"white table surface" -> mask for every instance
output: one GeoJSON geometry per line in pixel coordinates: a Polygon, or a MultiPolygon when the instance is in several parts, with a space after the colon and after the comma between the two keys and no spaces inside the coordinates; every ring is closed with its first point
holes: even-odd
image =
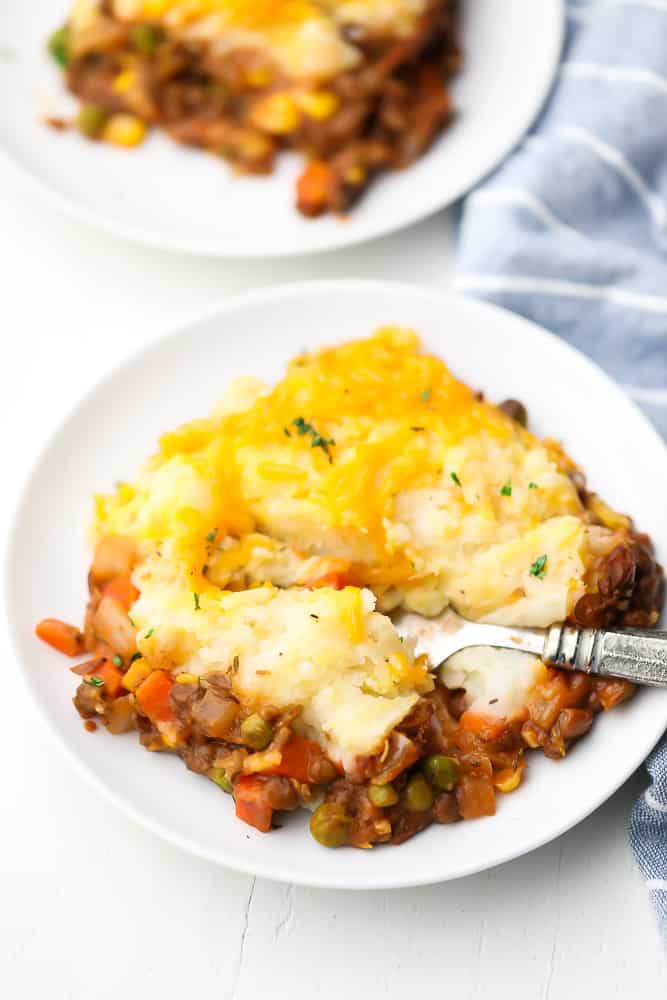
{"type": "MultiPolygon", "coordinates": [[[[409,998],[427,984],[446,997],[453,988],[458,1000],[559,1000],[665,997],[667,968],[647,895],[627,844],[626,823],[633,800],[645,784],[638,773],[598,812],[559,840],[519,860],[474,877],[428,888],[364,894],[310,890],[256,880],[192,858],[140,829],[98,797],[70,767],[25,694],[0,621],[3,746],[0,794],[0,995],[8,1000],[135,1000],[215,1000],[409,998]]],[[[4,525],[15,498],[15,484],[45,433],[79,394],[119,359],[196,310],[234,292],[274,282],[349,275],[389,278],[445,286],[453,252],[449,221],[443,214],[406,232],[360,248],[307,260],[243,263],[186,258],[138,248],[94,232],[59,215],[0,162],[0,262],[2,309],[0,381],[1,519],[4,525]]]]}

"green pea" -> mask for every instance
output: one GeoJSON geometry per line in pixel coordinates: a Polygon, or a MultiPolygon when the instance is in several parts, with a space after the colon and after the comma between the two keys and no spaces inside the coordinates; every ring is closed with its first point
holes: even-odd
{"type": "Polygon", "coordinates": [[[374,807],[381,808],[386,808],[395,804],[398,800],[398,794],[391,782],[383,785],[370,785],[368,789],[368,797],[374,807]]]}
{"type": "Polygon", "coordinates": [[[254,713],[242,721],[240,728],[242,742],[246,745],[255,750],[262,750],[266,748],[272,740],[274,733],[273,726],[256,713],[254,713]]]}
{"type": "Polygon", "coordinates": [[[313,812],[310,822],[310,829],[312,836],[324,847],[341,847],[349,843],[350,830],[352,822],[351,817],[347,814],[342,806],[336,803],[323,803],[313,812]]]}
{"type": "Polygon", "coordinates": [[[231,794],[233,789],[232,784],[224,768],[212,768],[209,772],[209,776],[213,782],[217,784],[224,792],[231,794]]]}
{"type": "Polygon", "coordinates": [[[56,63],[65,68],[69,63],[69,26],[66,25],[52,33],[47,42],[47,50],[56,63]]]}
{"type": "Polygon", "coordinates": [[[131,29],[130,36],[130,41],[133,46],[142,53],[146,55],[153,55],[163,38],[162,32],[156,26],[148,24],[137,24],[131,29]]]}
{"type": "Polygon", "coordinates": [[[434,800],[434,795],[428,783],[422,774],[416,773],[411,776],[405,789],[405,804],[407,809],[411,811],[418,812],[427,811],[432,807],[434,800]]]}
{"type": "Polygon", "coordinates": [[[76,123],[78,130],[89,138],[97,138],[101,133],[109,117],[107,112],[103,109],[96,105],[90,104],[85,104],[81,106],[76,119],[76,123]]]}
{"type": "Polygon", "coordinates": [[[228,90],[221,83],[214,81],[207,85],[206,89],[209,96],[216,100],[224,101],[228,95],[228,90]]]}
{"type": "Polygon", "coordinates": [[[430,784],[435,788],[442,791],[451,791],[457,783],[459,775],[459,770],[457,761],[453,758],[448,756],[438,754],[427,757],[423,763],[423,770],[430,784]]]}

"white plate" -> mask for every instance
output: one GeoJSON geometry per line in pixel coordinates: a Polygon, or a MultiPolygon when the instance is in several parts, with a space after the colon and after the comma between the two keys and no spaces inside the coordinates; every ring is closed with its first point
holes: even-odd
{"type": "Polygon", "coordinates": [[[464,0],[466,67],[454,90],[459,119],[426,156],[408,170],[379,179],[345,222],[334,217],[306,221],[293,208],[293,186],[300,162],[294,157],[283,157],[271,178],[235,178],[223,163],[200,152],[178,147],[156,132],[143,147],[130,151],[90,143],[73,133],[57,133],[42,124],[43,115],[71,111],[73,104],[65,97],[61,75],[45,53],[45,37],[65,19],[69,0],[33,0],[0,4],[0,91],[8,97],[0,102],[0,148],[67,211],[82,220],[116,234],[157,247],[202,254],[257,257],[321,251],[352,244],[398,229],[454,201],[484,176],[509,152],[532,122],[548,91],[559,57],[564,19],[562,0],[464,0]]]}
{"type": "Polygon", "coordinates": [[[667,451],[642,414],[599,369],[560,340],[516,316],[493,307],[414,287],[372,282],[339,281],[287,286],[230,300],[130,359],[90,391],[47,444],[20,499],[9,555],[7,600],[18,660],[35,700],[78,768],[125,812],[164,838],[204,858],[259,875],[303,884],[343,888],[385,888],[436,882],[478,871],[525,853],[567,830],[601,804],[640,764],[667,725],[667,690],[642,692],[634,701],[598,719],[593,730],[561,764],[531,754],[526,782],[516,794],[500,798],[496,817],[444,827],[434,826],[402,846],[364,851],[323,849],[310,837],[304,812],[287,817],[284,828],[264,836],[234,819],[232,802],[205,779],[191,773],[175,757],[147,753],[137,745],[136,733],[121,737],[86,733],[70,702],[76,682],[66,660],[33,637],[34,622],[48,614],[79,622],[86,597],[85,579],[90,557],[84,533],[91,514],[91,494],[133,474],[164,429],[208,412],[228,379],[244,373],[274,381],[297,351],[367,334],[387,322],[413,326],[458,375],[496,400],[514,396],[527,404],[533,430],[558,437],[589,475],[589,482],[612,504],[635,515],[638,526],[651,533],[664,561],[667,551],[664,498],[667,493],[667,451]]]}

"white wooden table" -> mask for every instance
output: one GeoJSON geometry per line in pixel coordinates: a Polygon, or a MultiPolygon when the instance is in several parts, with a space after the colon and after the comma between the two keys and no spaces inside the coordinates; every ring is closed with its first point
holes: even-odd
{"type": "MultiPolygon", "coordinates": [[[[430,888],[365,894],[309,890],[255,880],[189,857],[138,828],[99,797],[73,772],[24,692],[0,622],[3,748],[0,793],[0,995],[8,1000],[135,1000],[210,1000],[410,998],[424,985],[458,1000],[614,1000],[656,1000],[667,995],[667,969],[644,885],[635,869],[626,838],[627,814],[645,779],[638,773],[597,813],[561,839],[517,861],[474,877],[430,888]]],[[[186,258],[140,249],[93,232],[60,216],[0,163],[0,266],[2,297],[0,384],[1,516],[4,525],[15,497],[14,483],[47,430],[80,393],[118,359],[197,309],[233,292],[268,283],[316,277],[367,276],[446,285],[453,245],[447,217],[439,216],[404,233],[359,249],[311,259],[253,264],[186,258]]]]}

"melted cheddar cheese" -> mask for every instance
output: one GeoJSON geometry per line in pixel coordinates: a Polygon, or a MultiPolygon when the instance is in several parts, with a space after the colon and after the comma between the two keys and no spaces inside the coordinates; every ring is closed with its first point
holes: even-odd
{"type": "Polygon", "coordinates": [[[546,625],[564,618],[584,589],[584,575],[590,559],[588,531],[568,460],[554,443],[540,441],[459,382],[439,359],[420,352],[416,335],[402,329],[383,329],[370,338],[295,358],[281,382],[271,389],[247,380],[233,388],[210,418],[194,421],[162,436],[160,448],[133,483],[121,485],[115,495],[97,497],[97,533],[131,534],[149,551],[161,548],[187,569],[198,591],[227,585],[235,572],[245,567],[248,583],[270,579],[282,585],[308,582],[307,560],[337,559],[353,565],[355,580],[373,589],[384,611],[400,603],[426,614],[435,614],[449,603],[468,618],[528,625],[546,625]],[[535,562],[543,558],[545,569],[536,573],[535,562]]]}

